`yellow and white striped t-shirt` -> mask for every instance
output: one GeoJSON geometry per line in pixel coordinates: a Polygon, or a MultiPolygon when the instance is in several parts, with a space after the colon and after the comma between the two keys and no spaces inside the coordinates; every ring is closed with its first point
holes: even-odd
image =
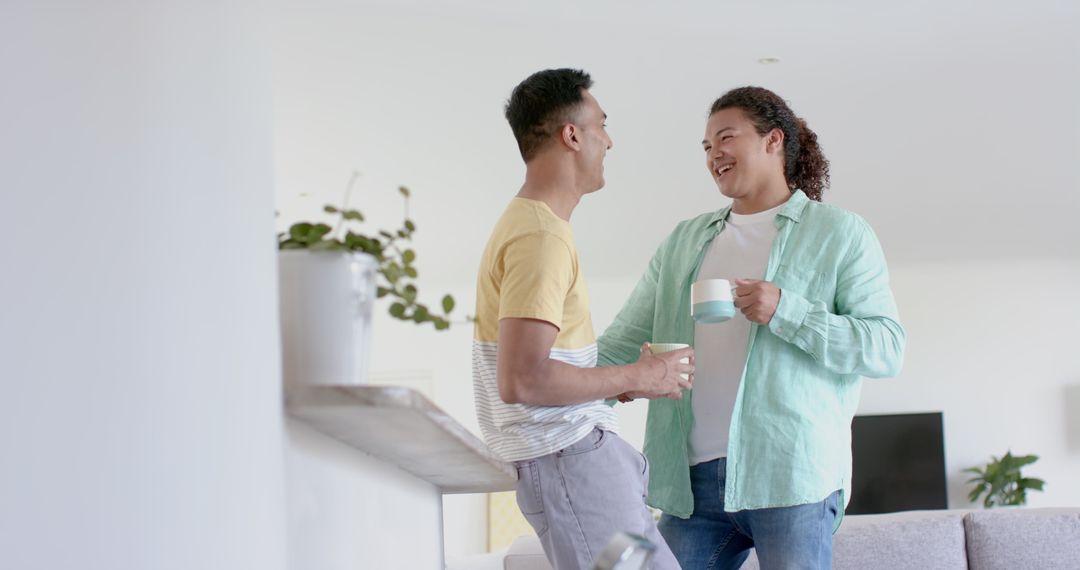
{"type": "Polygon", "coordinates": [[[595,367],[597,358],[597,348],[589,310],[589,298],[569,223],[555,215],[545,203],[523,198],[514,198],[495,226],[482,258],[478,278],[473,353],[474,394],[479,423],[488,446],[507,462],[540,457],[564,448],[586,436],[595,427],[615,431],[617,424],[616,413],[601,400],[565,406],[539,406],[505,403],[500,398],[496,376],[496,363],[499,320],[505,318],[531,318],[549,322],[560,329],[549,357],[579,367],[595,367]]]}

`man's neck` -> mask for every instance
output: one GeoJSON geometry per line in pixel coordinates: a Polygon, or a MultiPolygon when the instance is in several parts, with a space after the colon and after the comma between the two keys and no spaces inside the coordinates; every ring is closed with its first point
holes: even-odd
{"type": "Polygon", "coordinates": [[[580,201],[582,194],[576,189],[576,180],[572,173],[565,169],[551,168],[545,168],[540,164],[527,166],[526,179],[517,195],[519,197],[535,200],[544,202],[559,218],[569,221],[573,211],[580,201]]]}
{"type": "Polygon", "coordinates": [[[791,197],[791,191],[784,180],[768,185],[746,196],[734,198],[731,211],[736,214],[744,215],[757,213],[774,208],[786,202],[791,197]]]}

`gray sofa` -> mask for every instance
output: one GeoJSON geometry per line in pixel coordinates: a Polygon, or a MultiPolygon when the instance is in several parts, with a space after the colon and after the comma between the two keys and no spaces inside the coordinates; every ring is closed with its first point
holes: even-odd
{"type": "MultiPolygon", "coordinates": [[[[1050,508],[1046,509],[1009,508],[993,510],[964,511],[960,510],[906,512],[881,515],[847,516],[834,538],[834,568],[840,570],[949,569],[995,570],[1058,569],[1080,570],[1080,508],[1050,508]]],[[[519,537],[509,549],[504,560],[504,570],[551,570],[535,536],[519,537]]],[[[757,558],[752,553],[742,570],[758,570],[757,558]]]]}

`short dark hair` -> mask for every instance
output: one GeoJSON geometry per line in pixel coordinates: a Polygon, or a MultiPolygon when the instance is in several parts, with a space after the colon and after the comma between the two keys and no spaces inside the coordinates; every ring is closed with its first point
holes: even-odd
{"type": "Polygon", "coordinates": [[[505,107],[505,115],[511,127],[523,159],[528,162],[564,122],[568,121],[572,112],[583,100],[582,90],[588,90],[593,83],[589,74],[581,70],[564,68],[543,70],[533,74],[515,87],[505,107]]]}
{"type": "Polygon", "coordinates": [[[805,120],[795,115],[787,103],[775,93],[762,87],[748,86],[732,89],[712,103],[709,113],[710,117],[718,111],[729,108],[739,108],[746,112],[759,135],[764,136],[773,129],[780,129],[784,134],[784,175],[791,190],[801,190],[812,200],[821,201],[823,192],[830,184],[829,164],[817,139],[817,135],[807,125],[805,120]]]}

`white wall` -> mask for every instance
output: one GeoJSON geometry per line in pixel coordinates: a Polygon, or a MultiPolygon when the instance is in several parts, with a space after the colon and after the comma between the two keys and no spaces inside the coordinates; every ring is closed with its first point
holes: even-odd
{"type": "Polygon", "coordinates": [[[295,420],[287,420],[288,527],[290,568],[297,570],[426,569],[439,569],[442,556],[440,530],[442,519],[438,490],[431,484],[336,441],[295,420]]]}
{"type": "MultiPolygon", "coordinates": [[[[383,304],[376,309],[375,321],[376,333],[373,344],[372,374],[378,376],[394,371],[404,371],[415,376],[430,375],[430,390],[423,390],[424,386],[416,386],[426,393],[446,412],[479,437],[480,432],[473,400],[471,359],[472,326],[462,323],[455,324],[447,331],[435,332],[427,325],[421,328],[413,324],[397,321],[386,315],[386,308],[383,304]]],[[[444,540],[447,559],[460,555],[486,551],[486,495],[444,495],[444,540]]],[[[470,284],[451,287],[437,280],[421,284],[421,295],[450,293],[461,300],[462,309],[471,310],[475,294],[470,284]]]]}
{"type": "Polygon", "coordinates": [[[0,97],[0,299],[0,567],[21,570],[71,568],[114,570],[281,568],[286,567],[282,440],[275,286],[270,71],[265,21],[254,3],[227,2],[206,6],[164,2],[115,3],[107,7],[63,2],[5,3],[0,8],[0,68],[5,71],[0,97]]]}
{"type": "Polygon", "coordinates": [[[893,268],[893,282],[909,339],[904,369],[897,379],[882,382],[866,380],[859,413],[943,411],[950,506],[967,506],[968,476],[960,470],[979,465],[1007,452],[1040,455],[1039,461],[1024,472],[1047,480],[1046,492],[1029,494],[1031,506],[1080,506],[1080,433],[1074,420],[1080,412],[1080,366],[1075,356],[1080,335],[1074,324],[1080,321],[1080,259],[1035,259],[1020,261],[909,265],[893,268]]]}

